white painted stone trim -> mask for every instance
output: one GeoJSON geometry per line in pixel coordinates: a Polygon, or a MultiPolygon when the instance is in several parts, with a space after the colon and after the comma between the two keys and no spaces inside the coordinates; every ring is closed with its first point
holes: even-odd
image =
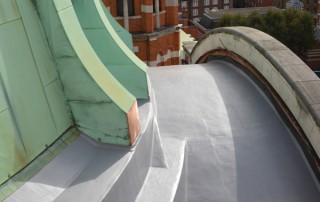
{"type": "Polygon", "coordinates": [[[153,13],[153,5],[141,5],[141,12],[148,13],[153,13]]]}
{"type": "Polygon", "coordinates": [[[140,52],[139,51],[139,46],[134,46],[133,49],[134,53],[140,52]]]}
{"type": "Polygon", "coordinates": [[[157,57],[157,60],[153,61],[149,61],[149,66],[152,67],[156,67],[159,63],[164,62],[165,62],[170,59],[172,58],[176,58],[180,56],[180,52],[178,51],[168,51],[167,54],[160,56],[159,54],[157,55],[161,57],[157,57]]]}
{"type": "Polygon", "coordinates": [[[178,0],[166,0],[166,6],[178,6],[179,5],[178,0]]]}

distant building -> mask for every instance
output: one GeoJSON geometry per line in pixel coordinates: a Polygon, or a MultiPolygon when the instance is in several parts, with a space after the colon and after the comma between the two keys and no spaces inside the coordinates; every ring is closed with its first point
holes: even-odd
{"type": "Polygon", "coordinates": [[[304,5],[301,1],[297,0],[290,0],[286,3],[286,7],[287,9],[290,8],[298,10],[303,10],[304,5]]]}
{"type": "Polygon", "coordinates": [[[288,0],[273,0],[273,6],[274,6],[281,9],[285,9],[286,4],[288,0]]]}
{"type": "Polygon", "coordinates": [[[271,0],[245,0],[244,3],[244,7],[264,7],[271,6],[273,5],[273,1],[271,0]]]}
{"type": "Polygon", "coordinates": [[[216,24],[220,19],[223,15],[230,14],[237,14],[246,17],[250,15],[253,11],[255,11],[262,15],[264,15],[270,10],[280,11],[282,10],[275,7],[269,6],[271,7],[257,7],[239,8],[235,8],[227,10],[212,11],[203,15],[200,20],[198,24],[198,26],[199,26],[203,27],[201,29],[205,31],[208,31],[216,27],[216,24]]]}
{"type": "MultiPolygon", "coordinates": [[[[300,1],[303,5],[303,10],[308,11],[313,14],[316,15],[317,15],[318,5],[318,0],[300,0],[300,1]]],[[[278,8],[285,9],[288,4],[294,5],[298,1],[294,0],[273,0],[273,6],[277,7],[278,8]]]]}
{"type": "Polygon", "coordinates": [[[302,52],[299,56],[313,71],[317,71],[319,75],[320,69],[320,28],[317,28],[316,33],[315,31],[315,36],[317,40],[317,41],[316,45],[312,48],[304,52],[302,52]]]}
{"type": "Polygon", "coordinates": [[[233,7],[236,8],[244,8],[245,6],[245,0],[233,0],[233,7]]]}
{"type": "Polygon", "coordinates": [[[186,5],[186,1],[184,1],[184,5],[183,3],[182,5],[180,0],[179,3],[180,10],[179,17],[179,24],[183,25],[182,26],[182,30],[186,33],[191,35],[196,41],[200,39],[200,38],[206,33],[199,28],[199,27],[194,25],[193,21],[189,19],[188,15],[188,11],[186,5]]]}
{"type": "Polygon", "coordinates": [[[304,5],[303,10],[308,11],[311,13],[315,15],[317,15],[318,5],[318,0],[301,0],[301,1],[304,5]]]}
{"type": "Polygon", "coordinates": [[[317,12],[317,19],[316,22],[317,20],[317,25],[319,25],[320,23],[320,0],[318,3],[317,9],[318,7],[317,12]]]}
{"type": "Polygon", "coordinates": [[[233,8],[233,0],[187,0],[183,1],[184,0],[180,1],[180,7],[182,8],[186,8],[188,12],[188,18],[191,20],[197,20],[205,13],[207,13],[214,9],[215,10],[228,9],[233,8]]]}
{"type": "Polygon", "coordinates": [[[149,66],[153,66],[172,65],[180,63],[179,51],[180,47],[180,37],[178,25],[178,0],[102,0],[111,13],[120,24],[132,34],[135,54],[149,66]]]}

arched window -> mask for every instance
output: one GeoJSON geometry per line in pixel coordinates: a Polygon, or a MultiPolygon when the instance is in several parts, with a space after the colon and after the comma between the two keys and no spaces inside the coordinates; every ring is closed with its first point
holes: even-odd
{"type": "Polygon", "coordinates": [[[118,0],[116,1],[117,11],[117,16],[124,16],[123,11],[123,1],[127,1],[128,3],[128,15],[130,16],[134,16],[134,3],[133,1],[135,0],[118,0]]]}

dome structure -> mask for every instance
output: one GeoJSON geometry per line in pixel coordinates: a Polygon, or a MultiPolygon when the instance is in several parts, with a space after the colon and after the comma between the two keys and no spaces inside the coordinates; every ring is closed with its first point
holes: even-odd
{"type": "Polygon", "coordinates": [[[286,3],[286,8],[292,8],[298,10],[302,10],[304,5],[301,1],[297,0],[291,0],[286,3]]]}

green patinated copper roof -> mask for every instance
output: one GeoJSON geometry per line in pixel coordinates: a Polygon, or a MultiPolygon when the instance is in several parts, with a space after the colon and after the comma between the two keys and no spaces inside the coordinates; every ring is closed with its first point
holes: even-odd
{"type": "Polygon", "coordinates": [[[127,48],[132,46],[132,42],[131,35],[128,35],[128,32],[121,27],[110,14],[100,0],[72,0],[74,9],[76,13],[84,33],[96,53],[105,66],[120,83],[131,93],[137,98],[148,98],[148,94],[146,72],[146,65],[132,52],[132,48],[127,48]],[[118,34],[119,33],[123,33],[121,38],[118,34]],[[126,43],[122,40],[125,39],[126,43]],[[117,32],[115,30],[116,27],[117,32]]]}
{"type": "Polygon", "coordinates": [[[95,34],[87,34],[87,30],[81,26],[71,0],[36,0],[32,1],[20,0],[2,0],[0,4],[0,143],[0,185],[32,161],[50,145],[69,129],[75,126],[93,139],[106,143],[129,145],[127,113],[138,98],[148,98],[148,92],[146,78],[146,65],[134,56],[132,52],[132,42],[129,34],[119,27],[106,9],[102,8],[100,1],[82,1],[91,6],[77,14],[81,20],[87,11],[94,16],[103,32],[96,32],[95,43],[99,42],[114,51],[104,57],[101,52],[106,48],[96,48],[89,38],[95,34]],[[121,62],[117,67],[115,58],[121,62]]]}
{"type": "Polygon", "coordinates": [[[52,56],[45,39],[39,18],[32,3],[25,1],[5,0],[0,3],[0,85],[0,180],[0,184],[5,181],[30,162],[72,125],[72,119],[68,112],[68,108],[61,90],[61,84],[57,74],[52,56]]]}

